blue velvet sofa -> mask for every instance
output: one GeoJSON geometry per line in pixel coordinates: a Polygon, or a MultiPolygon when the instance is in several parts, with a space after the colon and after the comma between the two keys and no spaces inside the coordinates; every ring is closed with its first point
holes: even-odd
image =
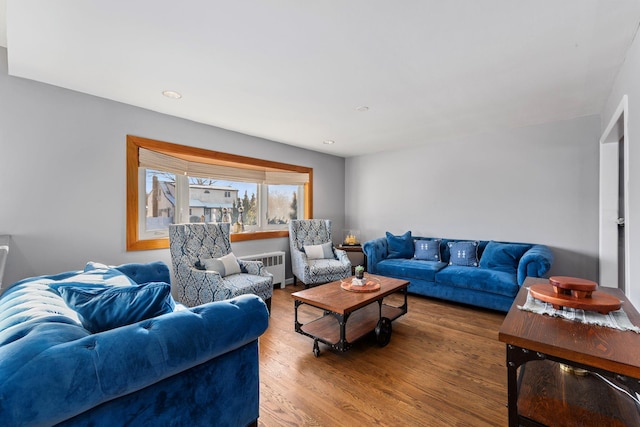
{"type": "Polygon", "coordinates": [[[163,262],[145,264],[130,264],[114,267],[91,263],[83,270],[26,279],[11,285],[0,298],[0,424],[6,426],[186,426],[210,425],[223,426],[256,425],[259,411],[258,338],[268,327],[268,313],[265,303],[256,295],[246,295],[189,308],[175,303],[171,297],[169,269],[163,262]]]}
{"type": "Polygon", "coordinates": [[[442,239],[412,236],[410,231],[401,236],[395,236],[389,233],[383,237],[364,242],[363,251],[367,258],[367,272],[406,280],[410,282],[408,289],[410,293],[452,301],[505,312],[509,310],[526,277],[546,277],[553,261],[553,254],[546,245],[487,241],[473,241],[457,239],[442,239]]]}

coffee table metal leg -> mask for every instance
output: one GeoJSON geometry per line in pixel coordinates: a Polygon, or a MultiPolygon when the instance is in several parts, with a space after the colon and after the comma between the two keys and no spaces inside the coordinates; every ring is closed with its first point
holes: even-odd
{"type": "Polygon", "coordinates": [[[295,310],[294,311],[294,327],[295,331],[300,333],[302,324],[298,321],[298,310],[299,306],[303,304],[301,301],[296,300],[294,303],[295,310]]]}
{"type": "Polygon", "coordinates": [[[347,313],[343,315],[336,313],[334,315],[338,321],[340,329],[340,338],[337,344],[336,348],[341,351],[347,351],[350,346],[346,339],[346,323],[349,317],[350,313],[347,313]]]}
{"type": "Polygon", "coordinates": [[[404,296],[404,302],[402,306],[400,306],[401,311],[402,309],[403,314],[406,314],[408,311],[408,297],[407,299],[408,293],[408,289],[409,288],[405,287],[401,289],[401,291],[404,296]]]}
{"type": "MultiPolygon", "coordinates": [[[[323,340],[321,341],[335,349],[343,352],[348,350],[352,345],[346,340],[346,323],[351,313],[347,313],[343,315],[325,310],[325,315],[332,315],[338,321],[340,333],[338,342],[334,343],[330,343],[323,340]]],[[[319,344],[320,339],[306,333],[302,332],[299,324],[297,320],[297,311],[296,313],[296,331],[300,332],[313,338],[314,340],[313,352],[315,357],[319,357],[320,353],[319,344]]]]}

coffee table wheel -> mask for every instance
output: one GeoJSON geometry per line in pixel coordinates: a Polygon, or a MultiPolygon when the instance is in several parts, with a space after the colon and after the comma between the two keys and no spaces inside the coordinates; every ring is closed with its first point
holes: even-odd
{"type": "Polygon", "coordinates": [[[379,346],[382,347],[386,346],[390,341],[392,330],[392,323],[390,319],[382,316],[379,320],[375,329],[376,340],[379,346]]]}
{"type": "Polygon", "coordinates": [[[319,357],[320,353],[319,345],[318,344],[318,340],[314,340],[313,353],[316,358],[319,357]]]}

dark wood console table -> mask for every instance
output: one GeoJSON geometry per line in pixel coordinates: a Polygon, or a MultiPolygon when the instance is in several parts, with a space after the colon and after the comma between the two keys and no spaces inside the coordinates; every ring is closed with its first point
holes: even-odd
{"type": "Polygon", "coordinates": [[[338,249],[345,251],[350,259],[352,263],[352,270],[351,274],[354,275],[355,273],[355,269],[356,265],[362,265],[367,271],[367,258],[365,254],[362,249],[362,245],[358,244],[359,245],[348,245],[342,244],[338,246],[338,249]],[[349,254],[355,253],[357,257],[356,263],[349,254]],[[360,259],[362,259],[362,263],[359,262],[360,259]]]}
{"type": "MultiPolygon", "coordinates": [[[[638,398],[640,391],[640,335],[632,331],[622,331],[520,310],[516,305],[524,305],[527,295],[527,287],[536,283],[549,283],[545,279],[527,278],[499,331],[499,340],[506,343],[506,357],[508,377],[508,404],[509,426],[611,426],[640,425],[640,407],[632,398],[638,398]]],[[[601,287],[597,289],[619,298],[622,302],[622,308],[634,325],[640,326],[640,314],[619,289],[601,287]]]]}

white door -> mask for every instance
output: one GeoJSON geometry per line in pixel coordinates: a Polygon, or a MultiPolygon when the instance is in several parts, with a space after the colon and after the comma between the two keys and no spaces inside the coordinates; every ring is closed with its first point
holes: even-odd
{"type": "Polygon", "coordinates": [[[605,286],[618,287],[618,226],[617,222],[618,218],[619,171],[618,166],[618,143],[609,142],[600,144],[600,223],[599,258],[600,264],[599,269],[600,273],[599,284],[605,286]]]}
{"type": "Polygon", "coordinates": [[[628,295],[627,285],[629,281],[628,239],[629,225],[627,220],[628,206],[625,202],[628,198],[628,139],[626,135],[627,96],[625,95],[600,140],[600,185],[599,268],[599,285],[620,288],[628,295]]]}

